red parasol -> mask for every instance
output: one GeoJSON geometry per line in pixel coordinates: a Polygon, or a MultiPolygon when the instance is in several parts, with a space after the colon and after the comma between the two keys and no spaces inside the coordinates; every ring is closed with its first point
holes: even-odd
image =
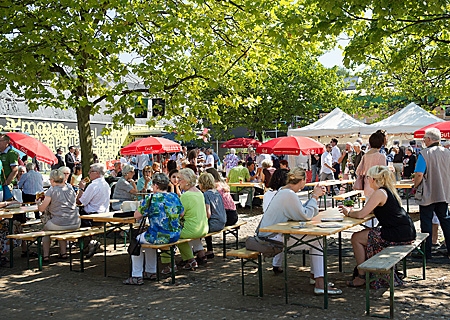
{"type": "Polygon", "coordinates": [[[255,151],[259,153],[271,154],[298,155],[301,153],[304,155],[313,154],[322,154],[325,150],[324,145],[316,140],[307,137],[297,136],[289,136],[285,137],[281,137],[270,140],[260,145],[255,151]]]}
{"type": "Polygon", "coordinates": [[[155,137],[148,137],[143,139],[137,140],[127,146],[123,147],[119,152],[123,155],[153,154],[170,153],[177,152],[181,151],[181,145],[171,140],[163,138],[155,137]]]}
{"type": "Polygon", "coordinates": [[[414,138],[423,138],[426,130],[430,128],[436,128],[440,130],[441,132],[441,138],[445,139],[449,139],[450,137],[450,121],[446,121],[444,122],[437,122],[426,126],[419,129],[414,132],[414,138]]]}
{"type": "Polygon", "coordinates": [[[58,160],[52,150],[40,141],[33,137],[19,132],[10,132],[5,134],[10,138],[11,145],[22,152],[31,157],[36,157],[36,160],[44,162],[51,165],[58,163],[58,160]]]}
{"type": "Polygon", "coordinates": [[[222,144],[220,148],[247,148],[248,146],[257,147],[262,144],[261,143],[261,142],[255,139],[251,138],[236,138],[229,140],[222,144]]]}

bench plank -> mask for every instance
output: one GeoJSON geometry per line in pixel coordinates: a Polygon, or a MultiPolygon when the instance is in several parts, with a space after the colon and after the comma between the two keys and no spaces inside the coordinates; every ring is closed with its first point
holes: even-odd
{"type": "MultiPolygon", "coordinates": [[[[87,237],[99,234],[103,234],[105,229],[96,227],[88,230],[82,230],[80,231],[78,230],[62,234],[54,235],[50,236],[51,239],[54,240],[68,241],[72,241],[76,240],[80,238],[87,237]]],[[[112,228],[110,228],[106,231],[112,230],[112,228]]]]}
{"type": "Polygon", "coordinates": [[[389,273],[390,269],[396,264],[402,260],[411,252],[421,244],[428,236],[428,234],[421,233],[417,233],[416,240],[412,244],[408,245],[392,246],[384,248],[381,252],[378,253],[358,266],[358,269],[375,273],[389,273]]]}
{"type": "Polygon", "coordinates": [[[73,230],[65,230],[55,231],[49,230],[45,231],[41,230],[42,231],[39,231],[24,233],[8,235],[7,238],[17,239],[18,240],[35,241],[37,238],[47,236],[66,233],[71,231],[73,230]]]}
{"type": "Polygon", "coordinates": [[[362,190],[355,190],[341,194],[333,196],[333,199],[342,201],[348,198],[360,195],[361,194],[365,191],[362,190]]]}
{"type": "Polygon", "coordinates": [[[240,248],[242,249],[232,250],[227,252],[227,256],[235,257],[239,258],[248,259],[257,259],[261,252],[249,250],[245,248],[240,248]]]}

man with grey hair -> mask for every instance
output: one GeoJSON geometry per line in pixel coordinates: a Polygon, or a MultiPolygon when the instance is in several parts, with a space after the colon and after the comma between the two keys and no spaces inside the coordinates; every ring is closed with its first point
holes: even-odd
{"type": "MultiPolygon", "coordinates": [[[[19,181],[18,185],[19,189],[22,189],[22,199],[23,203],[34,203],[36,200],[36,193],[43,191],[43,177],[41,173],[35,170],[36,165],[30,162],[26,164],[26,173],[22,175],[19,181]]],[[[36,218],[39,218],[39,212],[35,213],[36,218]]]]}
{"type": "Polygon", "coordinates": [[[415,168],[414,186],[417,190],[416,195],[416,201],[419,205],[421,232],[430,234],[426,241],[426,248],[425,253],[427,259],[431,259],[432,247],[432,227],[433,211],[439,219],[444,234],[447,250],[447,257],[449,256],[450,244],[450,216],[448,213],[448,206],[450,202],[450,150],[446,149],[439,145],[441,137],[440,129],[431,128],[426,130],[423,140],[426,147],[420,151],[415,168]]]}
{"type": "MultiPolygon", "coordinates": [[[[80,210],[80,215],[87,215],[97,213],[109,212],[110,196],[111,190],[104,178],[105,170],[105,165],[98,163],[90,165],[89,176],[90,183],[87,185],[87,179],[82,179],[78,185],[79,189],[77,197],[77,204],[83,206],[80,210]]],[[[89,258],[93,255],[100,246],[99,242],[95,240],[91,240],[88,247],[89,248],[89,252],[86,257],[89,258]]],[[[92,221],[90,220],[82,219],[82,227],[92,226],[92,221]]]]}

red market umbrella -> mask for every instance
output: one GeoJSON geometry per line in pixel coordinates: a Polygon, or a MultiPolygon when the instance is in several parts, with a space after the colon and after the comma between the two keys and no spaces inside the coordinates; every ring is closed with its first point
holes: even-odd
{"type": "Polygon", "coordinates": [[[251,138],[236,138],[229,140],[222,144],[220,148],[246,148],[250,146],[257,147],[262,144],[261,143],[261,142],[255,139],[251,138]]]}
{"type": "Polygon", "coordinates": [[[270,140],[264,143],[257,147],[256,152],[260,153],[269,154],[299,155],[301,152],[303,155],[314,154],[322,154],[325,150],[324,145],[316,140],[307,137],[297,136],[289,136],[285,137],[281,137],[270,140]]]}
{"type": "Polygon", "coordinates": [[[153,154],[170,153],[177,152],[181,151],[182,146],[178,143],[168,139],[156,137],[148,137],[143,139],[137,140],[121,149],[120,152],[123,155],[153,154]]]}
{"type": "Polygon", "coordinates": [[[5,134],[9,136],[12,146],[30,157],[36,157],[36,160],[44,162],[50,165],[58,163],[58,160],[52,150],[40,141],[33,137],[19,132],[10,132],[5,134]]]}
{"type": "Polygon", "coordinates": [[[419,129],[414,132],[414,138],[423,138],[426,130],[430,128],[436,128],[440,130],[441,132],[441,138],[445,139],[449,139],[450,137],[450,121],[446,121],[444,122],[438,122],[431,124],[419,129]]]}

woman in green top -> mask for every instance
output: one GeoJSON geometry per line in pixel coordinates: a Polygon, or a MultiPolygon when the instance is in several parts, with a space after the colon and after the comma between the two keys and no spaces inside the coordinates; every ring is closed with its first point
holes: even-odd
{"type": "Polygon", "coordinates": [[[208,230],[208,221],[204,199],[202,192],[196,187],[196,182],[197,178],[193,170],[187,168],[179,171],[179,179],[180,189],[185,192],[179,197],[185,210],[184,218],[184,225],[181,233],[180,238],[190,238],[197,239],[187,243],[179,244],[179,248],[184,264],[183,268],[189,270],[196,268],[198,265],[194,257],[192,247],[195,252],[204,250],[200,239],[195,238],[200,238],[207,234],[208,230]]]}

